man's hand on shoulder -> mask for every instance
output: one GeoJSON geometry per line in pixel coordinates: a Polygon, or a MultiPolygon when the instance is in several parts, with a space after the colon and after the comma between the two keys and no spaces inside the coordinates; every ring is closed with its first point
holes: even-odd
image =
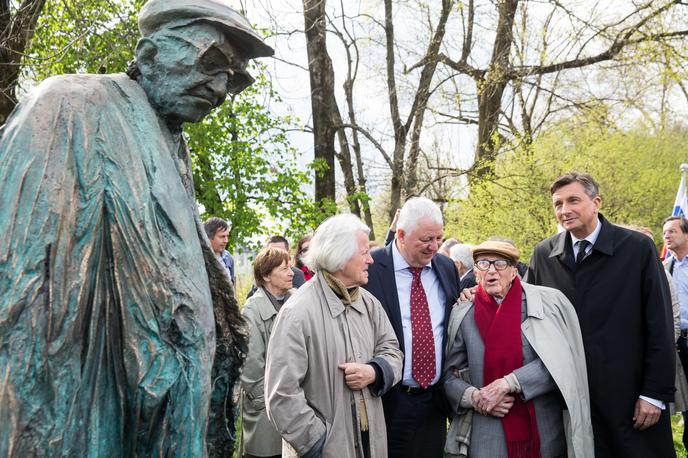
{"type": "Polygon", "coordinates": [[[467,302],[465,301],[472,302],[474,299],[476,289],[477,291],[477,286],[476,286],[469,288],[465,288],[460,294],[459,301],[462,302],[467,302]]]}

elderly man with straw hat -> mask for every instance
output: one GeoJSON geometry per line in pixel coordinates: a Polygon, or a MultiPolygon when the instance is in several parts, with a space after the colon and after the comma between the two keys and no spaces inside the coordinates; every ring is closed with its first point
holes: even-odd
{"type": "Polygon", "coordinates": [[[520,253],[512,244],[499,241],[486,241],[472,249],[478,287],[472,301],[459,302],[453,309],[449,325],[445,371],[445,391],[454,415],[445,447],[449,456],[526,458],[570,456],[583,458],[593,456],[593,440],[590,420],[586,368],[581,335],[575,310],[563,294],[554,289],[521,283],[516,268],[520,253]]]}

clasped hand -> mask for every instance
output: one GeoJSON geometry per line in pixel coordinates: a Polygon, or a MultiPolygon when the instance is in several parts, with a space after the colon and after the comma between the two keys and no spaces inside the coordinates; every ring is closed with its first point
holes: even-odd
{"type": "Polygon", "coordinates": [[[509,395],[509,385],[504,378],[499,378],[488,385],[478,390],[474,391],[472,398],[474,409],[479,413],[485,415],[491,415],[500,418],[504,417],[509,411],[515,402],[515,398],[509,395]]]}
{"type": "Polygon", "coordinates": [[[342,363],[337,367],[345,373],[345,380],[348,387],[353,390],[361,390],[367,386],[375,382],[376,376],[375,369],[370,364],[352,363],[342,363]]]}

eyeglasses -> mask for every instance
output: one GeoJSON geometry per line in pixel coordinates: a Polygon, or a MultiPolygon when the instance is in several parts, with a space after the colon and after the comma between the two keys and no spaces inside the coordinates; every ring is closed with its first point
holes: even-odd
{"type": "Polygon", "coordinates": [[[493,261],[485,260],[479,260],[474,263],[477,268],[482,271],[488,271],[491,265],[493,265],[497,271],[502,271],[513,264],[509,261],[504,259],[491,260],[493,261]]]}
{"type": "Polygon", "coordinates": [[[230,59],[220,48],[213,44],[204,50],[201,50],[199,58],[199,64],[202,72],[209,76],[213,76],[219,73],[226,73],[228,78],[227,83],[227,91],[231,94],[235,95],[241,92],[248,87],[256,80],[244,69],[245,63],[236,58],[230,59]]]}
{"type": "Polygon", "coordinates": [[[165,35],[170,38],[183,42],[196,48],[198,52],[198,62],[200,71],[209,76],[213,76],[219,73],[227,73],[227,92],[234,95],[238,94],[251,85],[255,80],[245,69],[247,62],[238,56],[227,55],[218,45],[211,41],[205,40],[197,40],[191,37],[171,31],[167,31],[165,35]]]}

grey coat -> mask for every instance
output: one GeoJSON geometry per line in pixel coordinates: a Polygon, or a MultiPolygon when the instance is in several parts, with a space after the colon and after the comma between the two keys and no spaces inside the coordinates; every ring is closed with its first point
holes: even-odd
{"type": "Polygon", "coordinates": [[[400,380],[403,357],[391,325],[379,301],[367,291],[360,289],[360,297],[349,306],[345,306],[326,283],[321,272],[296,292],[282,308],[276,320],[268,347],[265,384],[268,416],[292,450],[301,455],[308,451],[325,435],[322,457],[355,458],[362,456],[360,448],[360,402],[364,399],[368,418],[371,457],[386,457],[386,430],[381,396],[400,380]],[[375,389],[371,386],[359,391],[351,391],[346,384],[343,371],[337,367],[344,362],[376,363],[381,370],[383,384],[375,389]]]}
{"type": "MultiPolygon", "coordinates": [[[[533,401],[536,414],[543,458],[567,455],[578,457],[592,457],[594,453],[587,386],[587,380],[582,341],[575,312],[567,299],[558,290],[530,285],[523,283],[522,327],[522,345],[524,365],[514,371],[522,390],[521,397],[527,401],[533,401]],[[568,412],[563,413],[568,404],[568,412]]],[[[483,387],[483,368],[484,346],[474,319],[473,304],[465,301],[454,308],[451,316],[445,371],[445,391],[452,409],[457,415],[453,421],[458,421],[466,411],[460,407],[461,398],[469,384],[453,375],[451,368],[468,369],[472,383],[476,387],[483,387]]],[[[506,456],[506,445],[501,420],[490,416],[473,415],[469,457],[487,458],[506,456]]]]}
{"type": "MultiPolygon", "coordinates": [[[[243,312],[249,328],[249,345],[246,359],[243,366],[240,379],[241,393],[241,410],[242,420],[241,443],[239,449],[240,457],[245,455],[264,456],[280,455],[282,448],[282,440],[280,435],[269,421],[265,408],[264,381],[266,354],[274,322],[278,313],[263,288],[259,287],[256,291],[246,302],[243,308],[243,312]]],[[[290,295],[297,290],[292,289],[290,295]]]]}

